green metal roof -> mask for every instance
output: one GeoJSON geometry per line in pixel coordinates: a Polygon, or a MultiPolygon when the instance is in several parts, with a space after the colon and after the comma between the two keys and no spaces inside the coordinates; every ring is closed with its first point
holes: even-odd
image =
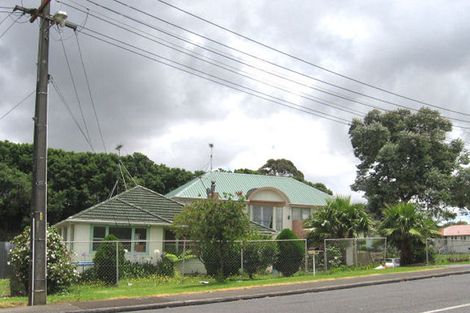
{"type": "Polygon", "coordinates": [[[301,205],[322,206],[326,205],[326,201],[332,197],[321,191],[306,184],[289,177],[231,173],[221,172],[208,172],[201,176],[172,191],[165,196],[169,198],[182,199],[186,198],[191,199],[198,199],[207,198],[206,188],[210,188],[212,180],[216,185],[216,191],[220,197],[225,198],[227,194],[234,196],[239,192],[246,196],[248,192],[258,188],[269,187],[275,188],[283,192],[289,199],[291,205],[301,205]]]}
{"type": "Polygon", "coordinates": [[[182,211],[183,205],[160,194],[141,186],[137,186],[113,197],[92,207],[82,211],[74,215],[59,223],[70,221],[85,220],[116,223],[126,223],[131,224],[135,223],[158,224],[171,224],[175,215],[182,211]]]}

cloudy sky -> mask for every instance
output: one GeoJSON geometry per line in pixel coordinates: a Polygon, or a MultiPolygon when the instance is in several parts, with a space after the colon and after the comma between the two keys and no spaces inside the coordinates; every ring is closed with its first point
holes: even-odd
{"type": "MultiPolygon", "coordinates": [[[[209,142],[214,144],[214,168],[259,168],[269,158],[289,158],[311,181],[324,183],[338,194],[352,194],[356,200],[361,196],[350,191],[358,161],[353,155],[345,123],[375,107],[394,109],[393,105],[362,96],[358,93],[417,109],[419,104],[351,81],[268,49],[190,16],[154,0],[125,1],[133,7],[126,7],[113,0],[96,0],[99,6],[88,0],[53,0],[52,11],[66,10],[70,21],[82,26],[76,37],[70,29],[51,28],[50,72],[84,133],[88,131],[94,151],[104,151],[88,94],[76,38],[80,45],[107,150],[112,151],[117,144],[124,144],[123,153],[143,152],[156,162],[193,170],[208,170],[209,142]],[[156,62],[160,56],[183,65],[184,70],[218,81],[221,85],[156,62]],[[140,49],[137,55],[86,35],[114,37],[129,49],[140,49]],[[63,44],[72,70],[79,100],[76,98],[63,49],[63,44]],[[232,87],[255,93],[258,97],[223,86],[231,83],[232,87]],[[156,17],[190,30],[192,34],[163,22],[156,17]],[[161,40],[184,53],[156,44],[161,40]],[[353,93],[335,87],[330,84],[357,91],[353,93]],[[251,54],[254,58],[227,47],[251,54]],[[82,122],[80,106],[87,126],[82,122]],[[327,86],[315,79],[327,81],[327,86]]],[[[309,62],[387,90],[445,108],[469,114],[470,57],[470,1],[315,1],[309,0],[195,1],[167,0],[183,9],[309,62]]],[[[9,7],[22,2],[25,7],[36,7],[40,0],[0,0],[0,43],[0,117],[34,89],[38,23],[30,24],[25,17],[3,13],[9,7]]],[[[50,87],[49,142],[50,147],[79,151],[92,150],[54,90],[50,87]]],[[[32,142],[32,119],[34,102],[32,97],[0,121],[0,140],[32,142]]],[[[463,119],[470,117],[443,110],[446,116],[463,119]]],[[[452,136],[467,137],[460,128],[452,136]]]]}

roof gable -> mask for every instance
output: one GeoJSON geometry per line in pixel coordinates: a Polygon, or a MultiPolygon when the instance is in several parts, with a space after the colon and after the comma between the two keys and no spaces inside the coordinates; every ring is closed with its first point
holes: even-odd
{"type": "Polygon", "coordinates": [[[142,186],[137,186],[80,212],[59,223],[66,221],[94,221],[114,223],[126,223],[131,224],[135,223],[158,224],[171,224],[175,215],[182,211],[183,205],[158,193],[146,188],[142,186]]]}
{"type": "Polygon", "coordinates": [[[202,199],[207,197],[206,192],[206,188],[210,187],[212,181],[216,181],[216,191],[222,198],[226,198],[228,194],[234,196],[240,191],[245,195],[255,189],[270,187],[275,188],[283,192],[288,198],[292,205],[304,205],[321,206],[326,205],[326,200],[330,199],[331,196],[317,189],[290,177],[272,176],[250,174],[246,174],[219,172],[210,172],[198,177],[165,195],[170,198],[179,198],[202,199]]]}

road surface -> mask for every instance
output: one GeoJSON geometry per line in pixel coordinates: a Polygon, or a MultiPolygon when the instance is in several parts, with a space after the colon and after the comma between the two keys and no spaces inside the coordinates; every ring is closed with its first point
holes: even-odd
{"type": "Polygon", "coordinates": [[[381,285],[315,293],[240,301],[203,305],[140,311],[134,311],[141,313],[209,313],[216,312],[239,313],[261,313],[284,312],[288,313],[307,312],[322,312],[326,313],[347,312],[356,312],[373,313],[380,312],[435,313],[442,312],[457,313],[470,312],[470,274],[445,277],[381,285]]]}

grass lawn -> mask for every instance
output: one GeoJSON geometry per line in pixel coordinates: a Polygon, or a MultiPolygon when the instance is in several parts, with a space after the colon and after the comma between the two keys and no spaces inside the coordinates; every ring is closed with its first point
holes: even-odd
{"type": "MultiPolygon", "coordinates": [[[[68,293],[52,295],[47,298],[49,303],[82,301],[101,300],[106,299],[139,297],[194,292],[200,292],[224,289],[279,284],[299,283],[309,281],[373,275],[384,275],[394,273],[420,271],[440,268],[437,266],[411,266],[384,270],[364,269],[352,269],[335,272],[319,273],[315,276],[310,273],[304,274],[300,274],[290,277],[274,277],[271,275],[260,275],[251,280],[247,278],[241,279],[239,278],[229,279],[222,283],[203,276],[166,278],[158,277],[123,280],[116,286],[105,286],[97,284],[86,284],[74,285],[68,293]],[[201,281],[207,281],[209,284],[201,284],[201,281]]],[[[7,280],[0,280],[0,308],[10,307],[24,305],[27,303],[26,297],[8,297],[9,292],[7,280]]]]}

